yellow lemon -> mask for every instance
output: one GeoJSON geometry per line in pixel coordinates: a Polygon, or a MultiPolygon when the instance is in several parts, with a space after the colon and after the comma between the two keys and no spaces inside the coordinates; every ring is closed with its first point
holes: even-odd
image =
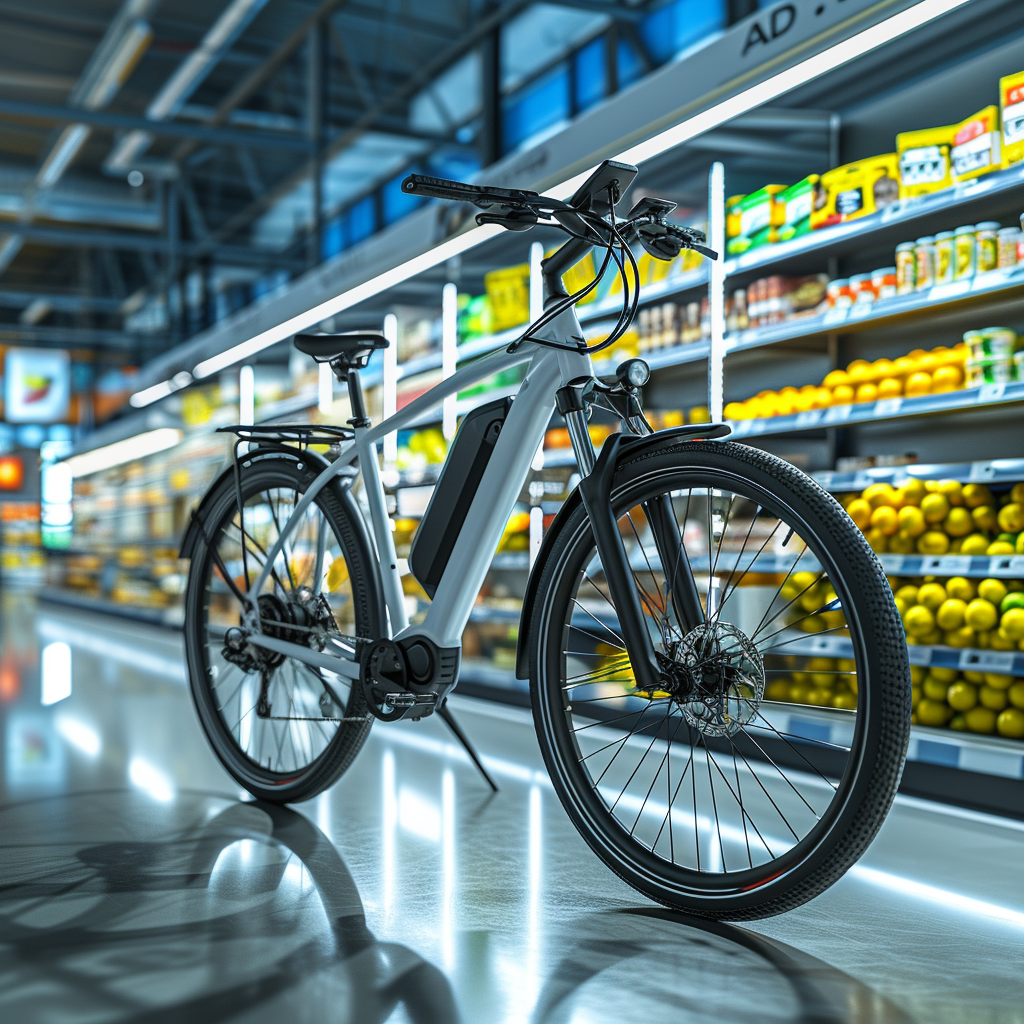
{"type": "Polygon", "coordinates": [[[1024,554],[1024,530],[1017,537],[1015,544],[1015,552],[1018,554],[1024,554]]]}
{"type": "Polygon", "coordinates": [[[976,706],[966,713],[966,724],[969,731],[977,733],[990,734],[995,730],[996,713],[990,709],[980,706],[976,706]]]}
{"type": "Polygon", "coordinates": [[[935,700],[945,700],[947,693],[947,684],[930,674],[924,678],[922,686],[922,693],[925,698],[935,700]]]}
{"type": "Polygon", "coordinates": [[[858,359],[850,363],[847,368],[847,372],[851,384],[859,384],[871,379],[872,373],[872,368],[870,363],[862,359],[858,359]]]}
{"type": "Polygon", "coordinates": [[[842,385],[848,385],[850,381],[848,373],[843,370],[838,369],[830,372],[826,375],[823,381],[823,386],[832,389],[842,385]]]}
{"type": "Polygon", "coordinates": [[[956,648],[968,648],[973,646],[975,639],[975,632],[968,626],[964,626],[954,630],[946,631],[943,635],[943,643],[948,646],[956,648]]]}
{"type": "Polygon", "coordinates": [[[880,399],[885,399],[898,397],[902,394],[903,386],[901,379],[890,377],[885,377],[879,381],[877,389],[877,397],[880,399]]]}
{"type": "Polygon", "coordinates": [[[1006,708],[1008,703],[1008,697],[1004,690],[998,689],[985,684],[978,689],[979,703],[990,709],[998,712],[1006,708]]]}
{"type": "Polygon", "coordinates": [[[950,504],[945,495],[938,493],[929,493],[921,501],[921,511],[927,523],[938,523],[944,521],[950,510],[950,504]]]}
{"type": "Polygon", "coordinates": [[[974,483],[968,483],[962,487],[962,493],[966,507],[973,509],[985,505],[993,505],[993,498],[991,492],[986,485],[974,483]]]}
{"type": "Polygon", "coordinates": [[[1001,712],[997,717],[996,728],[1000,735],[1009,738],[1024,738],[1024,713],[1015,708],[1010,708],[1001,712]]]}
{"type": "Polygon", "coordinates": [[[955,598],[966,602],[971,600],[977,595],[977,589],[973,581],[967,578],[966,577],[952,577],[947,581],[945,586],[947,593],[950,598],[955,598]]]}
{"type": "Polygon", "coordinates": [[[963,373],[958,365],[945,365],[935,369],[932,376],[933,383],[932,388],[932,393],[946,393],[957,389],[961,386],[963,379],[963,373]]]}
{"type": "Polygon", "coordinates": [[[924,584],[919,588],[918,595],[918,603],[928,608],[935,612],[947,598],[947,594],[945,589],[942,585],[935,582],[929,582],[924,584]]]}
{"type": "Polygon", "coordinates": [[[999,620],[998,612],[995,606],[985,599],[980,597],[972,600],[967,604],[964,613],[964,622],[971,628],[978,631],[991,630],[999,620]]]}
{"type": "Polygon", "coordinates": [[[946,696],[947,703],[953,708],[958,711],[964,712],[968,711],[977,704],[977,690],[975,686],[969,683],[961,681],[949,686],[946,696]]]}
{"type": "Polygon", "coordinates": [[[947,684],[954,682],[958,678],[959,674],[958,670],[944,667],[931,667],[928,674],[931,675],[947,684]]]}
{"type": "Polygon", "coordinates": [[[916,548],[914,538],[900,531],[894,536],[889,538],[888,543],[888,551],[895,554],[910,554],[914,552],[916,548]]]}
{"type": "Polygon", "coordinates": [[[945,631],[956,630],[964,625],[967,603],[961,599],[949,598],[940,605],[935,614],[935,620],[938,627],[945,631]]]}
{"type": "Polygon", "coordinates": [[[901,508],[909,505],[918,506],[927,492],[926,488],[923,481],[913,479],[907,481],[897,489],[900,501],[901,508]]]}
{"type": "Polygon", "coordinates": [[[1011,639],[1019,641],[1024,638],[1024,609],[1012,608],[1003,614],[1000,620],[1000,631],[1011,639]]]}
{"type": "Polygon", "coordinates": [[[832,405],[845,405],[853,403],[855,396],[855,391],[853,387],[846,384],[836,386],[832,390],[832,405]]]}
{"type": "Polygon", "coordinates": [[[947,553],[949,549],[950,543],[949,539],[946,534],[935,530],[931,530],[921,535],[917,540],[917,551],[922,554],[941,555],[947,553]]]}
{"type": "Polygon", "coordinates": [[[868,486],[862,493],[861,498],[868,502],[873,509],[883,506],[898,507],[899,497],[897,492],[889,483],[878,483],[868,486]]]}
{"type": "Polygon", "coordinates": [[[867,528],[871,518],[872,510],[870,503],[862,498],[855,498],[848,506],[847,511],[853,521],[862,531],[867,528]]]}
{"type": "Polygon", "coordinates": [[[800,627],[804,632],[811,633],[823,632],[828,626],[827,620],[821,615],[812,615],[804,618],[799,623],[800,627]]]}
{"type": "Polygon", "coordinates": [[[857,403],[868,403],[876,401],[879,396],[877,386],[873,383],[867,382],[859,385],[856,390],[854,401],[857,403]]]}
{"type": "Polygon", "coordinates": [[[962,492],[962,486],[959,481],[947,479],[938,481],[938,492],[944,495],[952,506],[959,506],[964,504],[962,492]]]}
{"type": "Polygon", "coordinates": [[[829,408],[832,404],[832,394],[831,390],[825,387],[819,387],[815,389],[812,404],[812,408],[817,409],[822,409],[829,408]]]}
{"type": "Polygon", "coordinates": [[[888,547],[888,539],[885,533],[876,528],[871,528],[865,532],[865,536],[870,546],[874,552],[880,554],[886,552],[888,547]]]}
{"type": "Polygon", "coordinates": [[[1007,690],[1014,684],[1015,677],[1010,675],[994,673],[985,673],[985,684],[996,689],[1007,690]]]}
{"type": "Polygon", "coordinates": [[[1013,502],[1024,505],[1024,482],[1020,482],[1015,484],[1014,484],[1010,492],[1010,500],[1013,502]]]}
{"type": "Polygon", "coordinates": [[[908,504],[898,510],[898,528],[901,533],[914,538],[920,536],[927,528],[923,513],[915,504],[908,504]]]}
{"type": "Polygon", "coordinates": [[[982,554],[986,552],[988,544],[988,540],[983,534],[977,533],[973,533],[962,539],[961,549],[961,553],[973,555],[982,554]]]}
{"type": "Polygon", "coordinates": [[[341,587],[349,578],[349,572],[347,564],[344,556],[339,556],[333,560],[328,570],[326,583],[328,592],[337,592],[341,587]]]}
{"type": "Polygon", "coordinates": [[[1008,588],[1001,580],[994,578],[988,578],[981,581],[978,585],[977,589],[979,597],[998,607],[1006,596],[1008,592],[1008,588]]]}
{"type": "Polygon", "coordinates": [[[913,397],[930,394],[932,387],[932,379],[929,373],[919,371],[911,374],[907,377],[904,387],[904,392],[907,397],[913,397]]]}
{"type": "Polygon", "coordinates": [[[818,579],[817,574],[807,571],[800,571],[792,575],[791,580],[798,592],[803,592],[814,586],[818,579]]]}
{"type": "Polygon", "coordinates": [[[965,537],[975,528],[971,513],[965,508],[961,507],[953,507],[943,521],[943,528],[950,537],[965,537]]]}
{"type": "Polygon", "coordinates": [[[873,378],[877,381],[893,376],[894,370],[892,361],[886,358],[880,358],[872,362],[872,370],[873,378]]]}
{"type": "Polygon", "coordinates": [[[894,360],[893,367],[894,375],[902,377],[906,377],[917,370],[917,364],[915,360],[911,359],[907,356],[902,356],[894,360]]]}
{"type": "Polygon", "coordinates": [[[896,509],[890,506],[881,505],[873,510],[870,520],[870,525],[873,529],[877,529],[887,536],[891,536],[895,534],[898,528],[898,514],[896,509]]]}
{"type": "Polygon", "coordinates": [[[1013,684],[1007,691],[1008,697],[1012,706],[1020,709],[1024,709],[1024,679],[1013,684]]]}
{"type": "Polygon", "coordinates": [[[916,709],[917,719],[921,725],[935,727],[939,727],[945,724],[949,710],[945,704],[939,701],[925,699],[920,701],[916,709]]]}
{"type": "Polygon", "coordinates": [[[1006,541],[994,541],[986,548],[986,554],[992,556],[1015,554],[1015,545],[1006,541]]]}
{"type": "Polygon", "coordinates": [[[989,504],[973,507],[970,514],[977,530],[995,530],[998,524],[998,521],[995,509],[989,504]]]}
{"type": "Polygon", "coordinates": [[[932,631],[935,625],[933,613],[927,608],[920,604],[909,609],[906,614],[905,627],[908,634],[919,637],[932,631]]]}
{"type": "Polygon", "coordinates": [[[1016,502],[1011,502],[1000,509],[997,516],[1000,529],[1006,532],[1017,533],[1024,529],[1024,506],[1016,502]]]}
{"type": "Polygon", "coordinates": [[[907,583],[896,590],[895,596],[901,598],[909,607],[918,603],[918,587],[907,583]]]}

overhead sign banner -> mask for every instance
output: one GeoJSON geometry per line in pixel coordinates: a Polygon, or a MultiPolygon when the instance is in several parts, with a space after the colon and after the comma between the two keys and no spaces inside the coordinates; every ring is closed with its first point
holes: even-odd
{"type": "Polygon", "coordinates": [[[67,420],[70,401],[70,359],[67,351],[12,348],[7,351],[5,379],[5,419],[13,423],[53,423],[67,420]]]}

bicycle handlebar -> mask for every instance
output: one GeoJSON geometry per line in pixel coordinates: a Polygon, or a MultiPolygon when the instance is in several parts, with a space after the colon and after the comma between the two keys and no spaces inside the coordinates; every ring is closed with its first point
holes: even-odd
{"type": "Polygon", "coordinates": [[[409,174],[402,183],[402,190],[407,193],[426,197],[468,202],[485,209],[495,205],[512,205],[530,207],[536,206],[539,200],[543,200],[544,205],[550,205],[553,200],[543,198],[537,193],[532,191],[473,185],[452,180],[417,174],[409,174]]]}

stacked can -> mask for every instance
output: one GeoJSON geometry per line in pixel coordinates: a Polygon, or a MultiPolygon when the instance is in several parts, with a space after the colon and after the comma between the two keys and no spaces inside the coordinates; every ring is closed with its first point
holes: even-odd
{"type": "Polygon", "coordinates": [[[1016,355],[1024,356],[1024,352],[1016,353],[1017,335],[1011,328],[993,327],[965,333],[963,339],[970,349],[966,364],[966,388],[972,388],[987,384],[1007,383],[1022,376],[1021,361],[1016,359],[1016,355]]]}

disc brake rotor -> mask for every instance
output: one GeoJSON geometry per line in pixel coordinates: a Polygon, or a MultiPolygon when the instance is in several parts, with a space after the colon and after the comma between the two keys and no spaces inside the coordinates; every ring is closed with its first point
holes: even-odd
{"type": "Polygon", "coordinates": [[[762,657],[752,641],[734,625],[717,621],[703,622],[684,637],[675,653],[676,659],[683,665],[693,681],[693,690],[681,705],[683,717],[689,725],[705,735],[716,737],[730,736],[751,721],[756,714],[764,695],[765,673],[762,657]]]}

